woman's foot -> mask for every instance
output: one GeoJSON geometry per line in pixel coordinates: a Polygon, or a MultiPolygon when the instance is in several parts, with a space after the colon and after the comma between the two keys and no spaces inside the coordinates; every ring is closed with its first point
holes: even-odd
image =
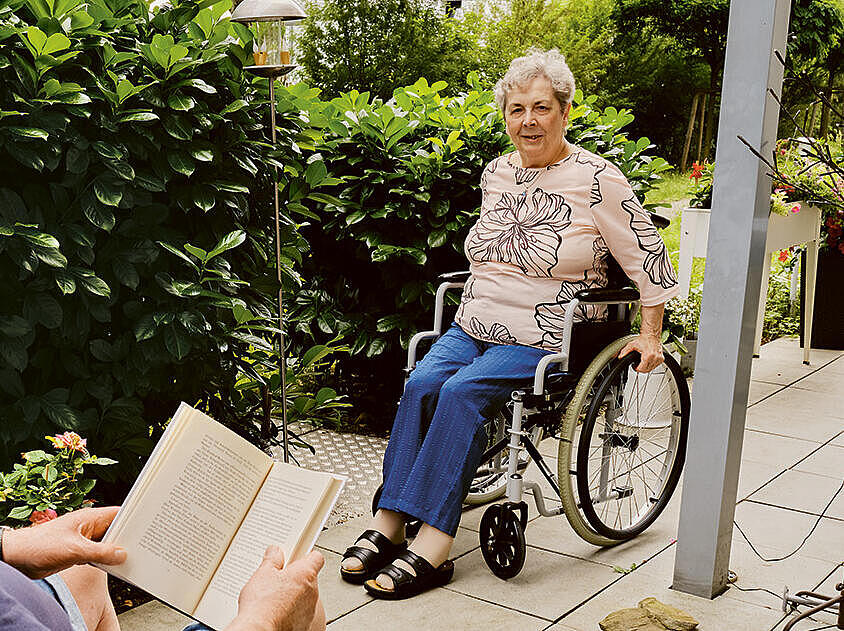
{"type": "MultiPolygon", "coordinates": [[[[437,584],[445,584],[450,580],[454,565],[447,561],[454,539],[449,535],[425,523],[421,528],[418,535],[408,550],[410,559],[398,557],[392,564],[401,572],[379,573],[374,581],[369,581],[367,591],[373,594],[371,587],[385,591],[395,590],[397,580],[408,579],[403,574],[408,574],[411,579],[417,576],[420,566],[427,576],[431,569],[438,573],[441,582],[447,574],[446,580],[437,584]],[[412,562],[416,557],[421,558],[425,563],[412,562]]],[[[426,589],[439,585],[429,584],[422,590],[426,589]]],[[[408,597],[416,594],[408,594],[399,598],[408,597]]]]}
{"type": "Polygon", "coordinates": [[[433,588],[445,585],[451,580],[454,570],[454,564],[450,561],[446,561],[435,567],[422,557],[409,550],[402,554],[379,575],[379,581],[371,580],[366,581],[364,585],[366,591],[376,598],[395,600],[403,599],[411,597],[433,588]],[[380,585],[383,576],[390,580],[391,588],[385,588],[380,585]]]}
{"type": "Polygon", "coordinates": [[[355,584],[360,584],[376,575],[407,549],[407,542],[395,543],[378,531],[369,529],[365,531],[358,539],[355,545],[348,548],[344,553],[340,571],[341,577],[348,582],[355,584]]]}
{"type": "Polygon", "coordinates": [[[343,557],[340,570],[342,578],[347,581],[359,584],[370,578],[391,562],[401,553],[407,549],[404,530],[404,519],[402,515],[393,511],[380,509],[370,523],[370,527],[359,537],[355,544],[347,549],[343,557]]]}

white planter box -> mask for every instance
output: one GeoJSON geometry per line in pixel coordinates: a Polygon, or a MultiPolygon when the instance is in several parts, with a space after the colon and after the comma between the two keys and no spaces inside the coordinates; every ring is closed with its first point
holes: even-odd
{"type": "MultiPolygon", "coordinates": [[[[803,314],[805,330],[811,335],[812,311],[813,307],[818,248],[821,223],[821,210],[813,206],[803,205],[800,212],[786,216],[772,213],[769,216],[761,290],[761,297],[757,322],[757,335],[754,347],[754,356],[758,356],[760,348],[762,326],[770,267],[770,254],[775,251],[807,242],[807,269],[802,272],[806,275],[806,307],[803,314]]],[[[679,264],[679,280],[681,295],[687,298],[690,288],[693,257],[705,258],[707,253],[708,234],[711,209],[687,208],[682,212],[679,264]]],[[[809,364],[809,343],[804,347],[804,363],[809,364]]]]}

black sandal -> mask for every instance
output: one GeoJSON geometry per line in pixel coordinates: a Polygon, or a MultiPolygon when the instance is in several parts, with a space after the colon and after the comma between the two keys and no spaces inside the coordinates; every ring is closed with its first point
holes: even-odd
{"type": "Polygon", "coordinates": [[[358,570],[352,570],[346,569],[341,566],[340,571],[341,576],[345,581],[355,584],[362,584],[367,580],[375,576],[407,549],[407,541],[396,544],[392,543],[386,536],[375,530],[366,530],[356,541],[367,540],[376,546],[377,552],[365,547],[354,545],[348,548],[343,555],[342,559],[355,558],[361,562],[362,568],[358,570]]]}
{"type": "Polygon", "coordinates": [[[421,593],[429,589],[445,585],[451,580],[454,570],[454,565],[452,561],[448,560],[435,569],[428,561],[409,550],[396,557],[396,560],[402,560],[412,567],[416,574],[414,575],[402,568],[398,567],[393,563],[385,567],[379,574],[385,574],[393,580],[393,589],[385,589],[378,585],[375,580],[369,580],[365,582],[364,586],[368,593],[377,598],[392,600],[405,599],[421,593]]]}

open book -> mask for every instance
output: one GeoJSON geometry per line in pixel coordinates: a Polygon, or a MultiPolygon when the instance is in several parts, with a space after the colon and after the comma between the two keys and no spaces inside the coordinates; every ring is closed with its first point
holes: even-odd
{"type": "Polygon", "coordinates": [[[344,479],[330,474],[316,472],[275,461],[259,449],[204,414],[182,402],[103,539],[126,548],[128,561],[118,566],[102,566],[108,573],[134,584],[213,629],[222,630],[236,616],[238,593],[260,564],[268,544],[283,548],[288,563],[310,552],[343,486],[344,479]]]}

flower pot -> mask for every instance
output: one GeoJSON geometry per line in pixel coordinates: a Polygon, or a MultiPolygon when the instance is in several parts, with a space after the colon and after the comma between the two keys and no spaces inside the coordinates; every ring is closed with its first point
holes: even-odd
{"type": "MultiPolygon", "coordinates": [[[[770,255],[775,251],[806,242],[812,252],[817,252],[821,222],[821,212],[819,208],[802,204],[802,211],[785,216],[773,213],[769,215],[762,280],[758,313],[753,356],[758,357],[760,352],[762,327],[770,266],[770,255]]],[[[687,208],[683,212],[681,224],[681,236],[679,262],[679,274],[680,296],[689,296],[692,261],[694,257],[705,257],[707,248],[710,214],[710,209],[687,208]]],[[[802,276],[814,279],[814,270],[804,266],[802,276]]],[[[804,363],[809,364],[809,348],[804,347],[804,363]]],[[[810,293],[814,291],[814,284],[810,284],[809,289],[810,293]]],[[[804,310],[804,318],[810,315],[804,310]]]]}
{"type": "MultiPolygon", "coordinates": [[[[811,343],[812,348],[844,350],[844,294],[841,290],[841,282],[844,277],[844,255],[832,249],[826,248],[820,251],[818,258],[811,343]]],[[[805,282],[801,274],[801,304],[805,304],[805,282]]],[[[802,345],[804,337],[803,323],[801,319],[800,337],[802,345]]],[[[801,265],[806,266],[806,252],[801,255],[801,265]]]]}
{"type": "Polygon", "coordinates": [[[680,365],[685,375],[693,372],[695,363],[697,339],[692,339],[684,338],[683,343],[687,351],[680,359],[680,365]]]}

